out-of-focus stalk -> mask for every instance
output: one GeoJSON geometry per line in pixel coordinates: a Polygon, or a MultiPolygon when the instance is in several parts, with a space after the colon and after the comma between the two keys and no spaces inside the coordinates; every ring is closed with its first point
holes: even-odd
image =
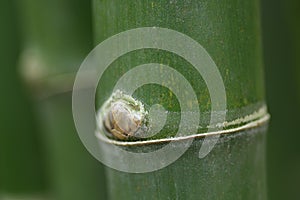
{"type": "Polygon", "coordinates": [[[43,155],[46,163],[50,188],[50,196],[54,199],[59,199],[64,200],[69,199],[76,200],[89,199],[94,200],[105,199],[105,190],[103,169],[102,165],[89,154],[80,141],[75,129],[72,117],[71,100],[71,93],[73,81],[75,74],[86,54],[90,51],[92,46],[91,37],[91,29],[90,2],[82,0],[73,1],[69,0],[56,0],[52,1],[46,0],[26,0],[19,2],[21,15],[20,20],[22,24],[24,40],[21,58],[21,71],[24,78],[32,92],[35,99],[36,108],[42,129],[43,144],[46,154],[43,155]]]}
{"type": "Polygon", "coordinates": [[[2,92],[0,100],[1,109],[0,114],[0,199],[8,200],[13,199],[31,199],[42,198],[46,187],[43,161],[40,149],[39,138],[37,134],[37,127],[34,123],[34,116],[31,109],[32,107],[24,91],[18,75],[17,64],[17,59],[20,49],[20,39],[18,34],[17,21],[17,12],[14,5],[15,1],[0,1],[0,23],[2,27],[0,33],[0,57],[1,62],[0,73],[0,87],[2,92]]]}

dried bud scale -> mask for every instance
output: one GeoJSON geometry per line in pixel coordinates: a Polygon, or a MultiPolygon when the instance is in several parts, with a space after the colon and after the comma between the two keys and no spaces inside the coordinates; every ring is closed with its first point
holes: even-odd
{"type": "Polygon", "coordinates": [[[148,113],[145,109],[143,104],[139,101],[130,96],[125,94],[118,90],[112,94],[112,95],[104,104],[100,109],[98,113],[97,123],[100,130],[106,133],[107,136],[115,138],[115,139],[124,140],[139,138],[139,134],[140,135],[147,131],[147,117],[148,113]]]}

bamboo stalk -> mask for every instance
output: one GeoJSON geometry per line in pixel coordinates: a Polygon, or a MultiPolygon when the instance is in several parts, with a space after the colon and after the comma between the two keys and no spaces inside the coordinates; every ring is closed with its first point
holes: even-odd
{"type": "Polygon", "coordinates": [[[295,91],[299,91],[299,72],[300,61],[299,56],[300,45],[298,20],[300,15],[298,11],[299,5],[299,1],[287,0],[289,1],[262,1],[263,36],[266,71],[266,82],[268,106],[272,115],[275,116],[270,123],[270,133],[267,138],[268,143],[267,148],[267,167],[268,195],[269,199],[279,200],[284,198],[289,199],[297,198],[299,196],[298,189],[300,161],[298,155],[299,149],[298,140],[299,142],[298,125],[298,115],[300,111],[299,96],[295,91]],[[284,133],[288,133],[286,137],[282,137],[284,133]],[[284,109],[280,105],[285,105],[284,109]],[[276,20],[276,24],[272,23],[276,20]],[[285,182],[289,184],[281,184],[285,182]]]}
{"type": "Polygon", "coordinates": [[[289,31],[289,35],[290,39],[292,42],[292,55],[294,59],[293,60],[296,72],[298,74],[297,78],[298,84],[298,98],[300,98],[300,89],[299,77],[298,79],[300,72],[299,70],[300,62],[299,56],[300,52],[300,40],[299,38],[300,28],[297,22],[299,18],[299,14],[297,10],[300,6],[299,2],[295,1],[287,1],[286,3],[285,1],[284,12],[285,16],[286,15],[285,19],[287,23],[288,27],[287,31],[289,31]]]}
{"type": "MultiPolygon", "coordinates": [[[[266,199],[265,166],[265,158],[264,154],[266,123],[268,116],[265,107],[259,19],[259,2],[255,0],[247,1],[232,0],[228,1],[205,0],[179,1],[106,1],[94,0],[95,41],[98,43],[109,37],[126,30],[141,27],[161,27],[175,30],[187,35],[195,40],[203,46],[217,65],[225,85],[227,101],[227,110],[226,121],[221,123],[228,134],[223,134],[212,151],[205,158],[199,159],[199,150],[204,141],[203,134],[209,130],[209,123],[212,103],[210,99],[210,94],[204,81],[188,62],[178,56],[171,53],[155,49],[146,49],[134,51],[120,57],[110,65],[101,78],[98,90],[96,107],[100,108],[111,95],[114,86],[121,77],[128,71],[141,64],[155,62],[171,66],[184,76],[190,83],[197,95],[201,116],[198,130],[192,145],[180,158],[170,165],[158,171],[140,174],[131,174],[107,168],[109,195],[110,199],[260,199],[266,199]]],[[[113,137],[104,140],[134,152],[141,152],[155,150],[162,146],[161,141],[177,141],[174,145],[179,149],[186,143],[180,139],[176,140],[175,134],[178,128],[180,106],[173,94],[163,87],[155,85],[145,85],[134,92],[133,97],[144,104],[146,109],[155,104],[160,104],[172,115],[168,118],[164,129],[154,136],[146,139],[142,142],[133,142],[113,141],[113,137]]],[[[170,81],[175,85],[182,84],[175,79],[170,81]]],[[[189,135],[188,127],[186,127],[185,136],[189,135]]],[[[135,40],[137,41],[144,39],[142,35],[135,40]]],[[[156,161],[148,160],[149,164],[156,161]]],[[[133,161],[129,166],[135,166],[133,161]]],[[[163,162],[164,158],[157,158],[163,162]]],[[[120,157],[122,161],[127,162],[120,157]]]]}
{"type": "Polygon", "coordinates": [[[90,50],[92,46],[91,37],[90,3],[87,1],[75,1],[63,0],[45,1],[30,0],[20,2],[21,19],[23,27],[24,46],[21,58],[21,70],[24,78],[34,95],[37,113],[42,128],[43,146],[46,152],[44,156],[46,161],[50,191],[50,197],[54,199],[106,199],[103,169],[102,165],[91,156],[82,145],[75,130],[72,116],[71,101],[71,93],[73,81],[77,69],[85,56],[90,50]]]}
{"type": "Polygon", "coordinates": [[[0,1],[1,24],[6,27],[0,31],[1,45],[0,49],[1,59],[0,85],[1,91],[5,92],[1,95],[0,104],[2,105],[0,117],[1,121],[0,130],[0,199],[11,199],[16,198],[29,199],[42,198],[46,187],[43,161],[41,158],[41,149],[38,142],[37,128],[34,122],[34,116],[31,110],[32,106],[23,90],[22,84],[18,77],[16,61],[20,50],[20,39],[18,35],[18,30],[15,25],[17,21],[17,13],[15,9],[14,1],[0,1]]]}

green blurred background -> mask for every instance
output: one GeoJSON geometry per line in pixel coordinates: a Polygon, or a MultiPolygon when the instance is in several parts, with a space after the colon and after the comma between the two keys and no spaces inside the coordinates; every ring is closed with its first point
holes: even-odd
{"type": "MultiPolygon", "coordinates": [[[[60,143],[56,141],[52,143],[45,144],[45,138],[41,132],[45,132],[39,122],[42,115],[46,115],[50,125],[56,123],[50,111],[54,108],[52,103],[61,105],[61,110],[70,103],[69,95],[59,97],[52,101],[41,101],[29,91],[20,74],[19,63],[20,55],[26,44],[22,35],[24,27],[23,16],[20,12],[20,1],[14,0],[0,0],[1,27],[0,38],[0,53],[1,57],[0,78],[1,95],[0,102],[1,107],[0,116],[0,200],[9,197],[16,197],[32,199],[47,198],[54,195],[54,199],[63,199],[74,198],[80,199],[87,194],[91,195],[89,199],[105,199],[105,195],[100,194],[104,187],[97,179],[104,176],[98,173],[103,169],[101,165],[91,157],[81,145],[71,121],[66,122],[69,126],[70,138],[76,145],[68,146],[75,151],[67,150],[63,153],[48,153],[62,149],[60,143]],[[63,160],[70,156],[74,156],[73,152],[80,156],[65,161],[70,165],[68,170],[73,169],[72,173],[85,172],[84,177],[80,177],[81,182],[77,185],[67,181],[63,183],[65,173],[61,167],[64,163],[63,160]],[[63,187],[71,191],[75,188],[83,191],[69,196],[58,188],[63,187]],[[61,173],[54,181],[52,176],[55,170],[61,173]],[[89,164],[85,166],[77,166],[78,160],[89,164]],[[41,108],[47,108],[48,112],[40,112],[41,108]],[[53,165],[51,161],[62,164],[53,165]],[[92,177],[96,180],[90,181],[88,177],[92,177]]],[[[300,0],[261,0],[261,16],[262,22],[266,88],[268,106],[272,117],[268,134],[267,149],[267,158],[268,192],[269,199],[300,199],[300,135],[299,127],[300,121],[300,64],[300,0]]],[[[90,12],[90,2],[82,0],[52,1],[51,5],[63,1],[63,6],[68,7],[70,2],[77,5],[78,12],[90,12]],[[82,2],[85,6],[81,7],[82,2]]],[[[78,53],[79,58],[83,59],[90,49],[91,37],[86,36],[79,42],[89,44],[81,51],[70,52],[70,55],[78,53]]],[[[87,13],[84,18],[88,21],[81,20],[73,21],[72,27],[76,27],[80,23],[85,23],[85,28],[90,29],[91,19],[87,13]]],[[[62,11],[59,16],[67,20],[71,15],[62,11]]],[[[76,60],[73,64],[72,70],[79,67],[80,61],[76,60]]],[[[53,9],[45,4],[49,1],[45,0],[39,3],[49,9],[53,9]]],[[[70,119],[70,107],[65,112],[66,118],[70,119]]],[[[51,37],[51,34],[40,34],[39,36],[51,37]]],[[[72,179],[72,174],[65,176],[72,179]]],[[[49,53],[56,51],[50,49],[49,53]]],[[[55,12],[49,12],[56,16],[55,12]]],[[[68,72],[68,68],[63,72],[68,72]]]]}

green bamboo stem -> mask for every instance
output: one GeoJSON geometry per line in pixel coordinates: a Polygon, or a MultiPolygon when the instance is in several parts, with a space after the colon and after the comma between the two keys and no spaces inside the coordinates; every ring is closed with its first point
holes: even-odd
{"type": "Polygon", "coordinates": [[[290,39],[292,42],[292,49],[293,65],[296,71],[297,75],[296,80],[297,78],[298,84],[298,98],[300,98],[300,81],[299,76],[300,72],[299,68],[300,64],[299,53],[300,55],[300,41],[299,36],[300,32],[300,28],[297,22],[299,18],[299,14],[298,9],[300,7],[300,3],[298,1],[294,1],[290,0],[290,1],[285,2],[284,11],[285,17],[286,15],[285,20],[288,26],[289,35],[290,39]]]}
{"type": "MultiPolygon", "coordinates": [[[[258,3],[255,1],[239,2],[235,1],[223,4],[218,2],[212,1],[202,3],[193,1],[189,2],[164,3],[162,2],[124,2],[118,6],[116,1],[94,1],[95,40],[98,43],[113,35],[126,30],[141,27],[162,27],[176,30],[185,34],[197,41],[205,48],[217,65],[221,74],[226,88],[227,104],[227,121],[232,121],[238,118],[251,114],[255,111],[264,106],[264,89],[260,37],[259,33],[260,29],[258,3]],[[122,19],[118,18],[122,15],[122,19]]],[[[146,49],[141,51],[134,51],[129,55],[125,55],[116,60],[101,78],[102,85],[98,88],[99,93],[96,107],[100,107],[103,103],[111,95],[112,89],[117,81],[125,72],[134,67],[144,63],[157,62],[174,67],[178,71],[190,81],[200,103],[199,108],[203,116],[200,125],[205,128],[209,123],[211,105],[209,92],[202,77],[193,68],[190,63],[181,58],[170,53],[146,49]]],[[[137,90],[133,96],[141,100],[144,104],[149,105],[157,103],[161,103],[168,111],[175,113],[180,111],[180,107],[173,94],[166,92],[164,88],[156,86],[147,86],[137,90]],[[165,94],[159,96],[160,92],[165,94]]],[[[163,132],[156,137],[163,138],[172,133],[169,129],[166,133],[163,132]]],[[[206,128],[198,131],[205,132],[206,128]]]]}
{"type": "MultiPolygon", "coordinates": [[[[265,166],[265,160],[264,153],[266,124],[268,116],[264,107],[264,90],[259,15],[259,2],[255,0],[247,1],[230,0],[225,2],[214,0],[170,1],[138,1],[122,0],[106,1],[94,0],[95,41],[98,43],[120,32],[139,27],[160,27],[172,29],[184,33],[198,42],[205,48],[217,65],[224,81],[227,99],[227,109],[226,124],[233,125],[223,127],[231,133],[222,135],[216,146],[209,155],[202,159],[198,158],[199,149],[203,141],[201,134],[207,132],[211,111],[210,94],[201,76],[193,70],[192,66],[183,59],[173,54],[159,50],[147,49],[131,52],[118,58],[106,71],[101,78],[98,90],[96,107],[99,108],[109,97],[115,84],[125,72],[141,64],[156,62],[171,66],[183,75],[189,81],[197,95],[201,114],[199,134],[185,154],[171,165],[158,171],[142,174],[133,174],[121,172],[107,168],[109,195],[110,199],[262,199],[266,199],[265,166]],[[256,120],[263,120],[249,128],[234,131],[233,128],[239,128],[256,120]]],[[[135,146],[126,146],[127,150],[140,152],[161,147],[156,139],[166,139],[174,135],[177,129],[178,119],[176,113],[180,113],[180,107],[174,95],[165,88],[155,85],[147,85],[136,90],[132,96],[148,106],[159,103],[170,113],[175,115],[167,120],[165,128],[153,137],[147,138],[151,143],[135,146]]],[[[184,142],[180,141],[175,145],[184,145],[184,142]]],[[[176,80],[172,80],[174,85],[178,84],[176,80]]],[[[122,140],[117,143],[122,146],[122,140]]],[[[185,135],[189,134],[187,130],[185,135]]]]}
{"type": "Polygon", "coordinates": [[[202,139],[196,140],[184,155],[171,165],[158,171],[144,174],[133,174],[120,172],[110,169],[106,170],[107,174],[109,192],[108,192],[110,199],[122,199],[126,198],[135,199],[229,199],[266,199],[265,164],[265,127],[261,129],[236,133],[231,136],[225,136],[220,139],[218,143],[210,154],[202,160],[198,158],[198,152],[202,144],[202,139]]]}
{"type": "Polygon", "coordinates": [[[48,173],[53,192],[53,199],[96,199],[106,199],[105,190],[103,169],[99,162],[92,157],[83,146],[76,133],[73,121],[71,103],[71,93],[69,92],[42,100],[37,103],[37,109],[39,112],[40,122],[43,128],[44,138],[48,159],[47,166],[49,170],[48,173]]]}
{"type": "Polygon", "coordinates": [[[298,20],[300,15],[298,11],[299,5],[299,1],[288,0],[288,1],[277,1],[263,1],[262,8],[264,50],[266,70],[266,80],[268,106],[273,117],[270,123],[270,133],[267,139],[268,143],[267,147],[267,159],[268,195],[269,199],[279,200],[284,198],[287,199],[296,199],[299,195],[298,189],[300,160],[298,155],[299,149],[299,140],[298,127],[300,107],[299,100],[300,89],[299,84],[299,68],[300,64],[299,55],[300,45],[298,20]],[[272,23],[276,20],[276,24],[272,23]],[[284,138],[283,133],[286,135],[284,138]]]}
{"type": "Polygon", "coordinates": [[[28,0],[19,2],[21,15],[21,21],[23,26],[24,46],[21,58],[21,68],[22,74],[29,87],[34,95],[37,113],[42,128],[43,146],[45,149],[44,159],[46,160],[49,184],[50,197],[54,199],[71,199],[75,200],[90,199],[106,199],[103,169],[102,165],[89,154],[80,141],[75,129],[72,116],[71,101],[71,93],[73,81],[77,70],[85,56],[90,50],[92,46],[91,35],[90,2],[86,1],[55,0],[51,1],[28,0]]]}
{"type": "Polygon", "coordinates": [[[3,93],[0,98],[1,110],[0,118],[1,122],[0,129],[0,199],[10,199],[18,198],[27,199],[42,198],[46,188],[45,180],[44,167],[41,155],[40,147],[38,142],[37,127],[34,123],[34,116],[31,110],[32,106],[23,90],[22,83],[18,77],[17,60],[20,48],[20,39],[18,35],[18,30],[16,26],[17,18],[17,13],[15,9],[14,1],[1,1],[0,5],[1,21],[3,28],[0,33],[0,38],[1,44],[0,51],[1,59],[0,86],[3,93]]]}

